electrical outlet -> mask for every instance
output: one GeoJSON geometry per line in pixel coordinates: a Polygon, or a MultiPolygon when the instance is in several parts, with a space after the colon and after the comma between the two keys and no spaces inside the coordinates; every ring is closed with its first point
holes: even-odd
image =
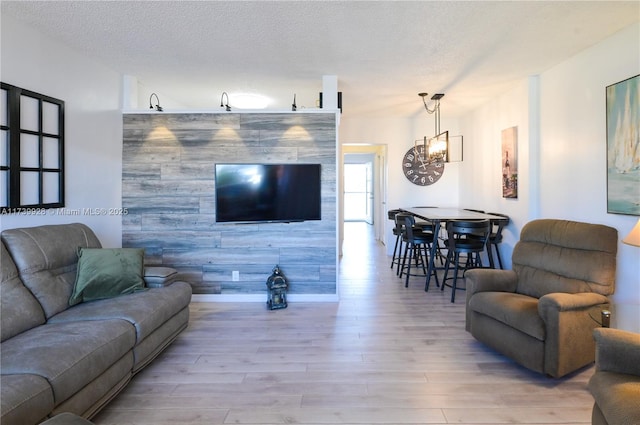
{"type": "Polygon", "coordinates": [[[239,271],[232,271],[232,281],[239,281],[239,271]]]}

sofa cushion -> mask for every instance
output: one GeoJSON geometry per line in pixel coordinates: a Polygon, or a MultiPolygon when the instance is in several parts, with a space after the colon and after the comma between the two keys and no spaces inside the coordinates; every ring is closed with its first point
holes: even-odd
{"type": "Polygon", "coordinates": [[[127,296],[82,303],[72,307],[65,311],[58,314],[50,319],[48,323],[59,323],[94,320],[121,319],[130,323],[135,327],[136,335],[136,345],[177,313],[189,305],[191,298],[191,286],[184,282],[175,282],[168,287],[152,288],[146,291],[134,293],[127,296]]]}
{"type": "Polygon", "coordinates": [[[469,300],[469,308],[472,310],[492,318],[526,334],[543,342],[546,336],[545,329],[545,325],[538,313],[538,299],[524,295],[515,293],[499,292],[481,292],[473,295],[469,300]]]}
{"type": "Polygon", "coordinates": [[[640,405],[638,402],[640,399],[640,376],[601,371],[597,371],[591,378],[588,385],[597,405],[609,424],[628,425],[635,425],[640,424],[640,405]]]}
{"type": "Polygon", "coordinates": [[[564,220],[542,219],[529,222],[522,229],[519,242],[514,248],[512,257],[513,269],[518,274],[518,284],[516,292],[538,298],[550,293],[559,292],[571,293],[586,292],[595,292],[602,295],[609,295],[613,293],[616,272],[617,230],[608,226],[564,220]]]}
{"type": "Polygon", "coordinates": [[[105,371],[125,355],[131,351],[135,341],[134,327],[128,322],[123,320],[106,320],[98,322],[79,322],[59,323],[42,325],[20,334],[2,343],[2,374],[32,374],[41,376],[49,382],[53,390],[55,405],[59,404],[80,390],[105,371]]]}
{"type": "Polygon", "coordinates": [[[72,294],[69,300],[69,305],[127,294],[143,289],[145,285],[143,278],[144,268],[144,248],[113,248],[109,249],[79,248],[78,253],[79,260],[77,267],[77,274],[72,294]]]}
{"type": "MultiPolygon", "coordinates": [[[[9,374],[5,375],[4,371],[1,377],[2,385],[0,385],[1,398],[1,405],[0,410],[2,414],[0,421],[3,424],[18,424],[37,423],[45,418],[54,407],[53,391],[46,379],[40,376],[31,374],[9,374]]],[[[4,344],[2,348],[4,351],[4,344]]]]}
{"type": "Polygon", "coordinates": [[[0,310],[2,313],[2,319],[0,322],[0,341],[3,341],[24,331],[44,323],[45,319],[43,310],[38,302],[23,284],[19,276],[15,265],[3,243],[0,243],[0,310]]]}
{"type": "Polygon", "coordinates": [[[27,228],[9,229],[2,231],[1,237],[16,265],[24,284],[38,300],[42,307],[47,318],[68,308],[68,302],[72,292],[76,276],[77,256],[78,247],[101,248],[100,243],[93,231],[84,224],[75,223],[60,225],[49,225],[27,228]]]}

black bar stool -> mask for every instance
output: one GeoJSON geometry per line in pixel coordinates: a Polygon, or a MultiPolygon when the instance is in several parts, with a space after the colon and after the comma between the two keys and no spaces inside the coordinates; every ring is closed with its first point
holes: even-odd
{"type": "MultiPolygon", "coordinates": [[[[394,248],[394,256],[392,259],[391,267],[397,265],[396,274],[401,277],[402,275],[401,269],[403,266],[403,255],[406,250],[405,246],[403,252],[403,244],[406,243],[405,226],[404,216],[412,216],[401,211],[403,210],[398,210],[394,216],[395,226],[393,230],[393,233],[398,235],[396,239],[396,245],[394,248]],[[396,251],[396,246],[397,248],[397,254],[396,251]]],[[[432,228],[431,224],[425,222],[422,224],[416,224],[414,218],[414,223],[412,227],[413,233],[418,233],[422,231],[426,228],[432,228]]]]}
{"type": "Polygon", "coordinates": [[[502,233],[503,229],[511,222],[509,216],[502,214],[492,212],[488,214],[503,217],[499,219],[490,219],[492,228],[487,243],[487,252],[491,269],[495,268],[495,264],[493,254],[494,249],[495,251],[500,269],[503,269],[503,266],[498,245],[501,243],[503,238],[502,233]]]}
{"type": "Polygon", "coordinates": [[[396,215],[402,212],[400,209],[393,209],[388,211],[388,219],[394,222],[393,234],[396,236],[391,264],[390,267],[393,269],[396,265],[398,269],[396,273],[397,275],[399,271],[399,266],[401,262],[402,244],[402,224],[400,227],[396,221],[396,215]]]}
{"type": "Polygon", "coordinates": [[[465,263],[463,266],[463,274],[468,269],[476,267],[482,267],[482,262],[480,254],[485,250],[490,231],[490,221],[486,219],[482,220],[473,220],[469,221],[455,220],[447,222],[447,232],[448,238],[445,243],[448,250],[444,276],[441,288],[442,291],[446,285],[452,287],[451,303],[455,302],[455,294],[457,289],[464,289],[462,288],[457,288],[458,273],[461,262],[460,255],[465,254],[465,263]],[[449,278],[448,274],[452,262],[454,267],[453,277],[449,278]],[[447,279],[453,279],[453,283],[450,285],[446,283],[447,279]]]}
{"type": "Polygon", "coordinates": [[[422,268],[423,275],[427,275],[426,261],[434,236],[432,231],[427,227],[416,226],[415,219],[412,215],[397,214],[397,221],[404,220],[403,235],[403,240],[405,243],[405,249],[399,275],[401,277],[406,274],[405,283],[405,287],[408,287],[409,276],[417,276],[417,274],[411,274],[411,263],[415,261],[415,266],[422,268]]]}

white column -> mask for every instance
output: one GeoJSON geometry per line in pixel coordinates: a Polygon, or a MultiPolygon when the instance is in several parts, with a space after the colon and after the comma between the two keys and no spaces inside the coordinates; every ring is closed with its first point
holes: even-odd
{"type": "Polygon", "coordinates": [[[124,75],[122,82],[122,109],[126,111],[131,110],[139,109],[138,98],[138,81],[136,77],[128,75],[124,75]]]}
{"type": "Polygon", "coordinates": [[[332,110],[338,109],[338,85],[337,76],[333,75],[324,75],[323,78],[323,109],[332,110]]]}

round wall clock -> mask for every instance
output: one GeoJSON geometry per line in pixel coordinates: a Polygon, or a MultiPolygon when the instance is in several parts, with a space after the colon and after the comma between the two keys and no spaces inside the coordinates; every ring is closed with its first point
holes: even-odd
{"type": "Polygon", "coordinates": [[[404,156],[402,162],[402,167],[405,177],[411,182],[417,185],[424,186],[433,184],[440,179],[444,171],[444,163],[441,159],[433,160],[426,158],[424,145],[418,145],[408,150],[404,156]]]}

